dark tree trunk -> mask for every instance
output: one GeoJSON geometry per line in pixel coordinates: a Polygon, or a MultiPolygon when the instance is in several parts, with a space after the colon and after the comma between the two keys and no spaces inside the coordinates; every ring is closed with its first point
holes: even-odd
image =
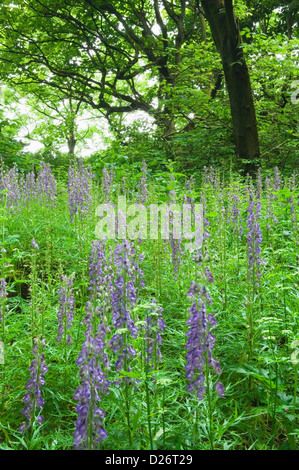
{"type": "Polygon", "coordinates": [[[259,165],[259,145],[256,118],[248,69],[244,58],[242,46],[240,48],[241,38],[237,20],[234,14],[232,0],[202,0],[202,6],[209,24],[215,44],[220,54],[227,88],[229,96],[234,135],[236,153],[245,173],[254,175],[259,165]]]}
{"type": "Polygon", "coordinates": [[[163,110],[164,111],[160,112],[156,119],[156,122],[160,130],[162,137],[167,140],[172,139],[172,138],[176,131],[175,124],[175,118],[172,109],[166,105],[163,110]]]}
{"type": "Polygon", "coordinates": [[[155,115],[155,120],[158,127],[160,131],[162,137],[167,140],[171,139],[176,130],[175,127],[175,116],[172,107],[171,103],[172,99],[172,90],[175,88],[177,80],[177,76],[174,72],[172,77],[169,71],[170,70],[161,68],[159,75],[159,81],[160,83],[158,93],[158,109],[155,115]]]}
{"type": "Polygon", "coordinates": [[[286,22],[288,39],[292,39],[293,30],[293,26],[296,20],[296,16],[298,11],[298,4],[299,2],[296,0],[292,0],[289,6],[289,8],[286,15],[286,22]]]}

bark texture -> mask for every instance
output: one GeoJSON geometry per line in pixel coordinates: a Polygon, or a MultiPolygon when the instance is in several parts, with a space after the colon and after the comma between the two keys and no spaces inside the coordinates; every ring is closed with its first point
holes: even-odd
{"type": "Polygon", "coordinates": [[[211,32],[216,46],[220,54],[227,88],[229,96],[234,133],[235,146],[237,157],[241,160],[244,171],[249,174],[254,175],[259,165],[259,159],[260,155],[258,135],[255,111],[249,73],[246,63],[241,45],[241,38],[237,19],[233,9],[232,0],[202,0],[202,5],[205,15],[210,26],[211,32]]]}

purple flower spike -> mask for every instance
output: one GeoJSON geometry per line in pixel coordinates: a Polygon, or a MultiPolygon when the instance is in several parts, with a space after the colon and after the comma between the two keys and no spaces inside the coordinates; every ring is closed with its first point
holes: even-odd
{"type": "Polygon", "coordinates": [[[88,213],[90,210],[92,202],[92,193],[93,175],[90,166],[84,167],[82,160],[80,160],[78,166],[69,166],[68,177],[68,202],[71,222],[73,222],[76,214],[79,214],[80,218],[83,219],[84,215],[88,213]]]}
{"type": "Polygon", "coordinates": [[[224,397],[224,394],[225,390],[221,382],[217,382],[215,385],[215,388],[219,397],[224,397]]]}
{"type": "Polygon", "coordinates": [[[2,278],[1,277],[0,284],[0,300],[1,298],[2,302],[0,302],[0,322],[3,322],[4,316],[5,303],[4,302],[8,294],[7,293],[6,287],[7,285],[6,281],[2,278]]]}
{"type": "Polygon", "coordinates": [[[160,347],[162,344],[162,339],[161,335],[163,331],[166,326],[163,319],[163,308],[157,305],[155,299],[152,299],[152,306],[149,313],[146,318],[145,331],[145,342],[146,346],[145,355],[145,362],[148,366],[152,360],[153,361],[152,368],[156,367],[157,368],[162,358],[160,347]]]}
{"type": "MultiPolygon", "coordinates": [[[[72,287],[73,283],[71,279],[67,278],[66,276],[62,276],[62,280],[64,285],[60,287],[58,291],[59,297],[59,301],[58,324],[59,324],[57,342],[61,343],[63,335],[66,335],[66,330],[69,330],[71,328],[73,319],[74,311],[74,298],[72,294],[72,287]]],[[[72,341],[71,337],[69,334],[66,339],[67,344],[70,345],[72,341]]]]}
{"type": "Polygon", "coordinates": [[[147,200],[148,195],[147,182],[147,170],[145,161],[143,160],[141,168],[142,174],[140,182],[137,186],[139,188],[139,192],[137,196],[137,202],[141,204],[145,204],[147,200]]]}
{"type": "Polygon", "coordinates": [[[215,281],[213,276],[211,272],[208,268],[205,267],[205,274],[207,279],[209,283],[214,283],[214,281],[215,281]]]}
{"type": "Polygon", "coordinates": [[[111,168],[110,172],[110,174],[104,166],[103,171],[102,184],[102,188],[103,198],[106,203],[110,202],[110,198],[113,186],[113,183],[115,175],[113,168],[111,168]]]}
{"type": "Polygon", "coordinates": [[[28,382],[26,386],[27,393],[25,395],[23,400],[25,407],[22,413],[28,421],[23,423],[19,428],[19,432],[24,432],[36,424],[40,425],[44,418],[39,414],[41,411],[44,404],[44,401],[41,394],[41,386],[45,384],[44,376],[48,369],[45,364],[45,359],[42,351],[45,345],[45,341],[41,338],[35,338],[33,350],[34,358],[29,368],[31,378],[28,382]]]}
{"type": "Polygon", "coordinates": [[[33,237],[31,244],[31,245],[34,249],[39,250],[39,246],[33,237]]]}
{"type": "MultiPolygon", "coordinates": [[[[190,317],[187,321],[187,325],[190,327],[187,336],[187,364],[185,368],[186,373],[186,377],[188,381],[187,390],[191,392],[195,391],[199,400],[202,400],[206,392],[205,381],[206,383],[207,366],[212,369],[219,375],[221,372],[221,368],[217,360],[212,357],[212,351],[215,345],[216,339],[211,331],[215,328],[217,322],[213,314],[207,315],[205,301],[208,299],[211,303],[211,299],[204,285],[200,288],[198,284],[192,281],[191,286],[187,295],[193,298],[193,302],[189,311],[190,317]]],[[[216,392],[221,391],[220,385],[217,385],[216,392]]]]}
{"type": "Polygon", "coordinates": [[[259,272],[260,267],[263,262],[260,258],[261,250],[262,236],[259,222],[261,206],[258,199],[255,205],[252,194],[250,194],[249,199],[249,205],[247,211],[248,212],[247,225],[248,232],[247,233],[248,258],[249,270],[249,274],[252,278],[254,270],[256,271],[256,275],[258,278],[261,277],[260,270],[259,272]]]}
{"type": "Polygon", "coordinates": [[[197,295],[200,291],[200,287],[196,282],[192,281],[191,280],[191,285],[189,290],[187,294],[185,294],[189,297],[193,297],[197,295]]]}
{"type": "Polygon", "coordinates": [[[118,357],[115,364],[117,370],[125,369],[126,371],[130,370],[129,364],[131,357],[136,355],[136,352],[129,342],[130,338],[137,339],[138,331],[131,316],[132,309],[137,300],[137,289],[136,285],[143,274],[138,264],[139,256],[133,244],[124,239],[122,244],[117,245],[114,251],[114,264],[116,268],[115,279],[111,293],[112,319],[113,326],[117,329],[122,329],[122,332],[115,332],[108,345],[118,357]]]}
{"type": "Polygon", "coordinates": [[[76,407],[78,418],[76,423],[73,442],[75,449],[86,450],[94,450],[107,438],[107,433],[103,426],[102,418],[105,416],[105,412],[97,406],[100,401],[103,394],[108,394],[110,383],[102,369],[101,364],[105,367],[109,366],[108,358],[105,352],[105,337],[106,331],[101,321],[94,332],[94,323],[98,316],[98,312],[89,301],[86,304],[86,315],[84,322],[87,327],[85,333],[86,338],[76,363],[80,368],[80,372],[81,384],[73,395],[73,399],[79,402],[76,407]]]}
{"type": "Polygon", "coordinates": [[[38,173],[36,189],[38,197],[45,201],[50,202],[51,205],[56,202],[57,185],[49,164],[44,163],[46,162],[41,162],[41,166],[38,173]]]}

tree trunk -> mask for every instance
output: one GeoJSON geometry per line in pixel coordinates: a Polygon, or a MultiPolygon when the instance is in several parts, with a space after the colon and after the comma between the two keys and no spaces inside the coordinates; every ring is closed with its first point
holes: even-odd
{"type": "Polygon", "coordinates": [[[201,28],[201,42],[206,43],[206,29],[207,27],[205,19],[203,14],[201,12],[199,13],[201,28]]]}
{"type": "Polygon", "coordinates": [[[71,130],[67,139],[68,147],[68,153],[70,157],[73,156],[74,156],[75,152],[76,140],[75,135],[73,130],[71,130]]]}
{"type": "Polygon", "coordinates": [[[298,7],[299,3],[298,0],[292,0],[289,6],[289,8],[286,15],[286,19],[287,33],[288,39],[292,39],[293,29],[294,22],[296,21],[296,15],[298,11],[298,7]]]}
{"type": "Polygon", "coordinates": [[[236,153],[245,173],[254,175],[259,165],[259,145],[256,118],[248,69],[244,58],[242,46],[240,48],[241,38],[237,20],[233,10],[232,0],[202,0],[202,6],[209,24],[215,44],[220,54],[227,88],[229,96],[234,135],[236,153]]]}
{"type": "Polygon", "coordinates": [[[173,112],[167,105],[164,109],[157,120],[159,126],[162,134],[163,138],[167,140],[172,138],[173,134],[175,134],[176,130],[175,125],[175,120],[173,112]]]}
{"type": "Polygon", "coordinates": [[[74,112],[72,99],[70,97],[68,101],[69,105],[69,115],[67,116],[66,123],[67,135],[68,153],[70,157],[74,156],[75,152],[76,142],[77,142],[76,137],[76,115],[79,109],[80,104],[76,106],[78,107],[77,108],[76,112],[74,112]]]}
{"type": "Polygon", "coordinates": [[[171,103],[172,99],[172,90],[175,88],[177,80],[177,76],[174,72],[172,77],[169,72],[165,70],[160,70],[159,77],[158,102],[158,109],[155,115],[155,120],[158,127],[163,138],[167,140],[172,137],[176,130],[175,127],[175,118],[171,103]]]}

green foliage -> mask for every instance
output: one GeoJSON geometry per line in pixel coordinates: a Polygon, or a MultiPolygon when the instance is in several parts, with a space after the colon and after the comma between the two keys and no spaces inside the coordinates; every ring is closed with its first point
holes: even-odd
{"type": "MultiPolygon", "coordinates": [[[[221,167],[225,172],[231,168],[238,170],[238,163],[234,156],[234,139],[230,104],[219,55],[211,38],[208,25],[191,2],[180,16],[176,6],[167,2],[139,2],[139,11],[130,1],[124,4],[118,1],[97,5],[86,2],[70,2],[68,6],[43,0],[26,4],[15,2],[14,7],[8,2],[1,2],[0,21],[2,25],[0,71],[3,82],[9,84],[0,113],[0,153],[8,164],[15,162],[26,170],[43,158],[57,168],[68,160],[66,153],[79,155],[92,145],[90,160],[99,170],[105,162],[118,168],[137,164],[145,159],[152,168],[164,169],[170,159],[174,161],[177,171],[192,173],[210,165],[221,167]],[[29,140],[41,143],[45,146],[34,155],[22,150],[29,140]],[[25,104],[30,111],[23,112],[16,109],[16,103],[25,104]],[[156,3],[160,6],[159,12],[154,8],[156,3]],[[22,137],[17,141],[16,136],[21,133],[22,137]]],[[[291,101],[298,70],[297,2],[264,1],[257,9],[257,1],[234,2],[235,10],[240,22],[242,45],[249,68],[258,126],[262,167],[269,168],[278,165],[290,174],[298,159],[298,105],[291,101]],[[287,26],[291,23],[292,35],[288,34],[287,26]]]]}
{"type": "Polygon", "coordinates": [[[262,34],[253,34],[253,40],[245,49],[251,72],[251,77],[256,109],[261,147],[262,160],[264,167],[273,167],[278,164],[286,171],[291,173],[299,158],[298,149],[298,104],[292,103],[291,96],[294,92],[293,83],[297,79],[298,61],[298,39],[288,40],[284,35],[278,35],[274,38],[270,38],[262,34]]]}
{"type": "Polygon", "coordinates": [[[15,163],[20,164],[24,155],[23,149],[24,145],[17,137],[22,125],[22,123],[18,116],[11,117],[11,113],[9,113],[14,104],[13,101],[13,94],[2,85],[1,89],[0,104],[0,156],[7,165],[11,166],[15,163]]]}

